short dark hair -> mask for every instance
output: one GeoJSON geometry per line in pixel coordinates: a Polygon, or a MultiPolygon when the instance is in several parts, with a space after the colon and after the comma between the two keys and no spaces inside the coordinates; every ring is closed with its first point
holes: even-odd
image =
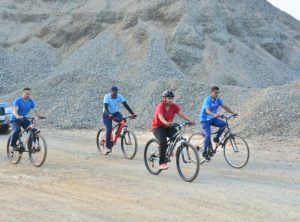
{"type": "Polygon", "coordinates": [[[219,90],[219,87],[215,85],[211,87],[211,92],[216,91],[214,90],[219,90]]]}
{"type": "Polygon", "coordinates": [[[26,87],[25,88],[24,87],[22,91],[24,91],[22,92],[29,90],[31,91],[31,88],[27,87],[26,87]]]}

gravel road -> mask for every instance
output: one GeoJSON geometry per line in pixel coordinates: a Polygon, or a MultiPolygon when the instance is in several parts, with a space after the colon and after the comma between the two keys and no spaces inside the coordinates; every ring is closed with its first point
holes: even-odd
{"type": "Polygon", "coordinates": [[[136,158],[130,161],[123,158],[117,147],[110,156],[104,156],[99,153],[95,145],[95,131],[87,130],[76,130],[72,131],[47,129],[44,133],[48,143],[49,154],[45,164],[41,169],[33,167],[25,154],[20,164],[16,166],[9,163],[6,157],[5,146],[8,135],[0,135],[0,221],[119,221],[257,221],[300,221],[300,160],[299,139],[295,138],[288,141],[275,140],[271,141],[248,139],[251,150],[251,160],[246,168],[239,170],[232,169],[226,163],[221,152],[208,164],[202,166],[198,177],[193,183],[185,183],[178,175],[173,161],[169,170],[157,176],[152,176],[147,172],[143,162],[142,153],[145,143],[152,135],[148,132],[138,132],[139,148],[136,158]]]}

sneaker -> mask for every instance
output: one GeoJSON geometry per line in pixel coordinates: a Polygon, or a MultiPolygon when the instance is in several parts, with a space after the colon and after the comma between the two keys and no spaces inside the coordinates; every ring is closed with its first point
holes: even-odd
{"type": "Polygon", "coordinates": [[[210,157],[206,154],[208,153],[203,152],[201,156],[203,160],[208,161],[206,162],[210,161],[210,157]]]}
{"type": "Polygon", "coordinates": [[[213,138],[213,140],[215,143],[219,143],[221,141],[217,138],[213,138]]]}
{"type": "Polygon", "coordinates": [[[163,163],[165,164],[160,164],[159,167],[160,170],[166,170],[170,167],[166,164],[168,163],[163,163]]]}
{"type": "Polygon", "coordinates": [[[11,145],[11,149],[14,151],[19,151],[18,147],[15,145],[11,145]]]}
{"type": "Polygon", "coordinates": [[[112,152],[112,150],[108,148],[104,148],[103,152],[101,152],[105,155],[107,155],[112,152]]]}

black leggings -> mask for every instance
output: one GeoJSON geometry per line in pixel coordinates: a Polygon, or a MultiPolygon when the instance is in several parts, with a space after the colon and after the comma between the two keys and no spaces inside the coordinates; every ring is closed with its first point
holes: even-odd
{"type": "Polygon", "coordinates": [[[177,129],[172,127],[168,128],[165,128],[160,127],[152,129],[154,135],[158,141],[159,144],[160,158],[159,164],[163,164],[167,162],[166,156],[167,144],[167,137],[170,138],[174,136],[177,132],[177,129]]]}

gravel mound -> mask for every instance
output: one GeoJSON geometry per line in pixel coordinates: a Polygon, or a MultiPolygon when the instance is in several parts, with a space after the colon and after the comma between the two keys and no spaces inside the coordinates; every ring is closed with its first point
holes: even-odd
{"type": "Polygon", "coordinates": [[[209,1],[200,0],[192,1],[173,0],[145,1],[100,1],[96,0],[80,1],[39,1],[34,5],[20,1],[5,2],[0,9],[2,32],[0,36],[0,101],[12,101],[22,87],[29,86],[33,88],[34,97],[48,118],[46,124],[50,126],[65,128],[96,128],[101,124],[102,100],[111,85],[118,85],[134,109],[139,115],[139,119],[132,121],[132,125],[139,128],[149,128],[155,105],[159,102],[162,91],[168,88],[175,90],[177,100],[188,114],[197,119],[202,101],[208,93],[210,84],[220,84],[225,101],[242,115],[232,123],[236,131],[249,135],[299,135],[299,116],[300,44],[300,22],[274,7],[265,0],[241,1],[236,0],[224,1],[215,0],[209,1]]]}

